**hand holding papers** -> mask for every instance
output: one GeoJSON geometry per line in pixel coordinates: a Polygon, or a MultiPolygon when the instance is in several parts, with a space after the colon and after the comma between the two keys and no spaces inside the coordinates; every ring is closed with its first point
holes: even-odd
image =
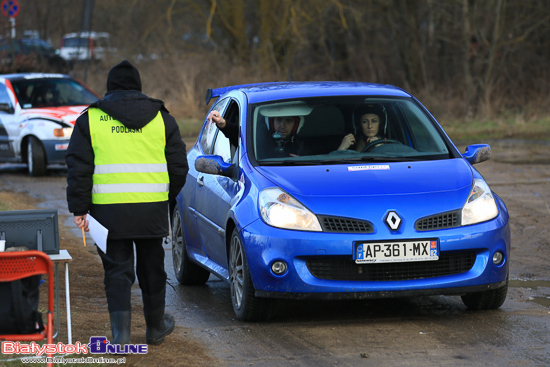
{"type": "Polygon", "coordinates": [[[89,222],[89,232],[92,238],[95,242],[98,247],[106,254],[106,245],[108,233],[108,229],[103,226],[88,213],[87,218],[89,222]]]}

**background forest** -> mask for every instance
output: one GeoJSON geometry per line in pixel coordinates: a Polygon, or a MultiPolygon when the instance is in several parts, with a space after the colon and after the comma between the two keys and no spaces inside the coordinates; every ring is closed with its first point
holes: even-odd
{"type": "MultiPolygon", "coordinates": [[[[96,0],[92,2],[91,30],[110,32],[115,51],[104,63],[76,65],[69,74],[87,82],[99,95],[104,93],[107,72],[113,64],[125,58],[135,63],[141,71],[145,93],[165,101],[169,110],[179,119],[203,119],[206,109],[204,98],[206,88],[265,81],[306,80],[352,80],[392,84],[405,89],[419,98],[446,127],[450,125],[463,126],[466,121],[506,121],[513,127],[537,133],[530,125],[550,124],[550,1],[546,0],[115,0],[96,0]]],[[[84,0],[19,0],[21,9],[16,19],[17,35],[26,30],[35,30],[58,49],[63,34],[81,30],[84,23],[84,0]]],[[[2,37],[10,37],[10,21],[2,16],[0,20],[2,37]]],[[[505,124],[500,128],[511,128],[505,124]]]]}

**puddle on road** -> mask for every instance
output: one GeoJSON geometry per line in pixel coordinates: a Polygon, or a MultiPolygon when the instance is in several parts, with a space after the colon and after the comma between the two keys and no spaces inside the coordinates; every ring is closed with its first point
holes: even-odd
{"type": "Polygon", "coordinates": [[[529,301],[531,301],[538,304],[546,307],[550,307],[550,297],[530,297],[529,301]]]}
{"type": "Polygon", "coordinates": [[[550,288],[550,280],[529,280],[515,279],[509,281],[509,285],[510,287],[521,288],[550,288]]]}
{"type": "MultiPolygon", "coordinates": [[[[518,279],[514,280],[509,280],[509,287],[520,288],[531,288],[535,289],[540,288],[550,288],[550,281],[546,280],[525,280],[518,279]]],[[[545,295],[541,296],[533,296],[528,299],[533,302],[546,307],[550,307],[550,295],[545,295]]]]}

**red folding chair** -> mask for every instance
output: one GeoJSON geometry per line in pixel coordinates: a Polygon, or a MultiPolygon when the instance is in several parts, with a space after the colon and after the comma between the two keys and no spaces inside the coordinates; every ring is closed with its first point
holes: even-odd
{"type": "MultiPolygon", "coordinates": [[[[47,323],[41,332],[30,334],[10,334],[0,335],[0,341],[38,341],[46,339],[48,344],[53,344],[53,321],[54,277],[52,261],[46,253],[34,250],[27,251],[0,252],[0,282],[8,282],[24,278],[35,275],[48,274],[48,302],[47,323]]],[[[53,357],[49,353],[46,357],[53,357]]],[[[46,365],[52,366],[53,362],[46,365]]]]}

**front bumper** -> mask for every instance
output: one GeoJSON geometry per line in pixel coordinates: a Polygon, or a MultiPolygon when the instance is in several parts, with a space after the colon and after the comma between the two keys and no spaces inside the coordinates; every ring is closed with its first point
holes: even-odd
{"type": "Polygon", "coordinates": [[[271,227],[259,219],[241,231],[251,275],[257,297],[338,299],[351,298],[377,298],[435,294],[457,295],[502,287],[506,284],[509,264],[510,238],[509,223],[500,217],[491,221],[475,225],[443,230],[420,232],[413,229],[393,236],[384,233],[366,234],[343,234],[320,232],[308,232],[284,230],[271,227]],[[440,260],[421,263],[356,264],[353,259],[354,242],[358,241],[411,240],[410,239],[438,238],[440,246],[440,260]],[[289,269],[282,275],[276,275],[270,270],[274,261],[285,261],[289,269]],[[493,254],[500,250],[504,255],[504,261],[496,266],[492,260],[493,254]]]}
{"type": "Polygon", "coordinates": [[[255,291],[255,296],[269,298],[292,299],[310,299],[333,300],[364,299],[372,299],[391,298],[419,296],[442,295],[463,295],[467,293],[471,293],[500,288],[507,285],[507,280],[501,282],[484,285],[448,288],[427,289],[415,290],[391,291],[384,292],[380,291],[374,292],[351,292],[329,293],[309,293],[281,292],[255,291]]]}
{"type": "Polygon", "coordinates": [[[46,155],[48,164],[65,164],[65,158],[70,139],[52,139],[50,140],[43,140],[41,141],[43,145],[46,155]]]}

